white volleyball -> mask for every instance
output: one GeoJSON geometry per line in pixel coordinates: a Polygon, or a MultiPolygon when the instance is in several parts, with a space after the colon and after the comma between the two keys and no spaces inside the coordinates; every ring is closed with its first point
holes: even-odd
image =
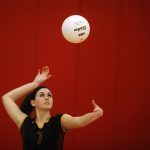
{"type": "Polygon", "coordinates": [[[73,43],[80,43],[86,40],[89,35],[90,31],[90,26],[88,22],[83,16],[77,15],[72,15],[65,19],[62,25],[62,33],[65,39],[70,42],[73,43]]]}

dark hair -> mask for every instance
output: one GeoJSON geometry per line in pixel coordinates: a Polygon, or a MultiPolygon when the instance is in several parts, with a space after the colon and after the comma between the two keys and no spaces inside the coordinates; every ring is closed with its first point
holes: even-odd
{"type": "Polygon", "coordinates": [[[31,92],[31,93],[26,96],[22,103],[20,107],[21,111],[28,115],[31,115],[31,113],[34,109],[34,108],[31,104],[31,100],[34,100],[37,92],[41,89],[43,88],[47,88],[48,90],[48,88],[44,86],[40,86],[38,87],[31,92]]]}

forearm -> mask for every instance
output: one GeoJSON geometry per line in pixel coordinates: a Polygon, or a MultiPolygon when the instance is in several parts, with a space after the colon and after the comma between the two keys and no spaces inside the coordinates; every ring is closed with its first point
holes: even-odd
{"type": "Polygon", "coordinates": [[[14,101],[15,101],[21,97],[29,93],[37,87],[39,86],[39,83],[35,82],[31,82],[31,83],[26,84],[9,92],[4,95],[3,98],[4,99],[9,98],[13,100],[14,101]]]}
{"type": "Polygon", "coordinates": [[[84,115],[79,117],[78,119],[80,123],[79,123],[81,127],[87,126],[88,125],[95,121],[99,118],[103,116],[103,110],[98,111],[89,113],[88,113],[84,115]]]}
{"type": "Polygon", "coordinates": [[[103,109],[101,109],[98,105],[97,106],[93,100],[94,109],[93,112],[87,113],[84,115],[76,117],[72,117],[71,115],[65,114],[63,116],[61,120],[62,126],[65,129],[70,129],[83,127],[88,125],[95,121],[99,118],[103,116],[103,109]]]}

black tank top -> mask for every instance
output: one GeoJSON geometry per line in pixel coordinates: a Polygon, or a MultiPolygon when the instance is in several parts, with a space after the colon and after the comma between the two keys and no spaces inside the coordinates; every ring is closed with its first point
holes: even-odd
{"type": "Polygon", "coordinates": [[[26,117],[20,129],[20,131],[22,139],[23,146],[23,150],[63,150],[64,137],[64,133],[62,130],[61,123],[60,119],[61,121],[62,114],[57,114],[59,115],[53,116],[49,119],[49,121],[44,124],[43,128],[39,128],[35,121],[35,119],[28,117],[26,117]]]}

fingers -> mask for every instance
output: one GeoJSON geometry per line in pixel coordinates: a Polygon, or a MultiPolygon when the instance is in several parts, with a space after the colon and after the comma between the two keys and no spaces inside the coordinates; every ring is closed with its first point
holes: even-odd
{"type": "Polygon", "coordinates": [[[40,69],[38,69],[38,74],[40,74],[40,69]]]}
{"type": "Polygon", "coordinates": [[[48,77],[48,78],[52,76],[50,75],[49,74],[49,67],[48,66],[44,66],[42,69],[42,72],[39,68],[38,70],[38,74],[43,75],[48,77]]]}
{"type": "Polygon", "coordinates": [[[42,69],[42,73],[47,73],[48,74],[49,73],[49,69],[48,66],[44,66],[42,69]]]}
{"type": "Polygon", "coordinates": [[[95,112],[99,111],[100,107],[96,104],[94,100],[92,100],[93,107],[94,107],[93,111],[95,112]]]}
{"type": "Polygon", "coordinates": [[[49,72],[49,68],[50,67],[47,66],[43,67],[45,69],[43,70],[49,72]]]}
{"type": "Polygon", "coordinates": [[[39,74],[43,74],[48,75],[49,73],[49,67],[48,66],[44,66],[42,69],[42,72],[39,68],[38,73],[39,74]]]}
{"type": "Polygon", "coordinates": [[[94,100],[92,100],[92,105],[93,103],[94,108],[97,107],[97,106],[94,100]]]}
{"type": "Polygon", "coordinates": [[[94,107],[93,112],[99,112],[101,115],[102,117],[103,113],[103,110],[96,104],[94,100],[92,100],[92,103],[94,107]]]}

